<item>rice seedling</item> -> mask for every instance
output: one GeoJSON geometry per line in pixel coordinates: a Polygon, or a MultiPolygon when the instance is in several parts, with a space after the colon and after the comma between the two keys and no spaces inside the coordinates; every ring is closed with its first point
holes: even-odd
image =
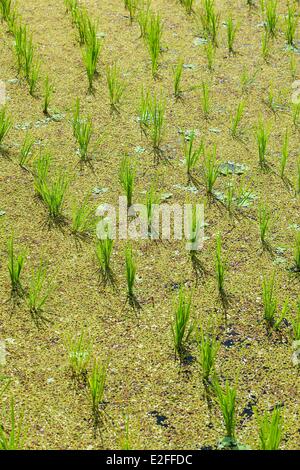
{"type": "Polygon", "coordinates": [[[19,164],[22,168],[28,170],[27,168],[27,164],[29,161],[31,154],[31,153],[35,140],[33,137],[32,138],[28,132],[27,132],[24,139],[20,149],[19,164]]]}
{"type": "Polygon", "coordinates": [[[97,36],[96,31],[92,29],[89,33],[88,38],[85,44],[85,47],[82,54],[83,60],[85,66],[88,79],[89,87],[89,92],[93,92],[93,81],[97,70],[97,66],[101,50],[101,43],[97,36]]]}
{"type": "Polygon", "coordinates": [[[300,234],[299,232],[296,236],[295,241],[294,257],[294,261],[295,271],[300,272],[300,234]]]}
{"type": "Polygon", "coordinates": [[[179,357],[181,361],[184,357],[189,339],[194,329],[194,324],[190,321],[191,301],[191,295],[187,296],[182,287],[179,292],[178,301],[177,305],[175,309],[174,316],[171,327],[174,345],[175,353],[175,358],[179,357]]]}
{"type": "Polygon", "coordinates": [[[300,192],[300,158],[298,158],[297,165],[296,182],[296,192],[299,196],[300,192]]]}
{"type": "Polygon", "coordinates": [[[162,29],[163,28],[161,19],[159,14],[154,14],[152,13],[149,20],[147,34],[145,39],[146,39],[150,55],[152,67],[152,76],[155,78],[157,74],[159,62],[159,56],[161,51],[161,47],[162,29]]]}
{"type": "Polygon", "coordinates": [[[237,390],[236,386],[230,386],[227,380],[225,384],[225,389],[223,390],[216,379],[213,384],[216,397],[218,403],[220,407],[226,431],[226,435],[225,437],[229,439],[234,443],[235,439],[236,419],[236,400],[237,390]]]}
{"type": "Polygon", "coordinates": [[[208,83],[202,82],[202,87],[201,85],[202,90],[202,94],[201,99],[202,109],[205,119],[207,119],[209,115],[211,107],[210,94],[210,88],[208,83]]]}
{"type": "Polygon", "coordinates": [[[209,379],[214,373],[217,356],[220,346],[219,342],[215,338],[214,336],[209,334],[205,334],[203,328],[201,328],[200,333],[197,339],[198,347],[198,357],[202,375],[202,379],[204,384],[209,384],[209,379]]]}
{"type": "Polygon", "coordinates": [[[57,221],[61,221],[63,218],[62,212],[65,195],[66,191],[68,187],[68,178],[64,173],[60,173],[52,182],[48,181],[48,179],[44,179],[41,183],[40,188],[40,196],[42,200],[47,207],[49,212],[49,216],[52,220],[57,221]]]}
{"type": "Polygon", "coordinates": [[[88,202],[88,198],[86,197],[82,204],[74,204],[72,211],[71,232],[78,237],[83,238],[90,236],[94,227],[94,223],[95,219],[94,214],[94,210],[90,207],[88,202]]]}
{"type": "Polygon", "coordinates": [[[293,103],[292,106],[292,115],[293,125],[296,127],[298,127],[300,122],[300,103],[293,103]]]}
{"type": "Polygon", "coordinates": [[[231,133],[234,138],[236,138],[239,133],[239,129],[238,128],[243,116],[244,112],[245,104],[244,100],[241,100],[237,107],[235,114],[232,116],[231,121],[231,133]]]}
{"type": "Polygon", "coordinates": [[[112,283],[113,279],[111,267],[111,257],[113,249],[114,244],[114,240],[108,236],[108,233],[106,238],[97,240],[96,245],[96,255],[104,282],[111,281],[112,283]]]}
{"type": "Polygon", "coordinates": [[[25,437],[25,433],[23,428],[24,414],[22,411],[20,414],[17,423],[16,418],[14,399],[11,397],[10,404],[10,413],[6,417],[3,411],[2,418],[0,424],[0,450],[22,450],[24,446],[25,437]]]}
{"type": "Polygon", "coordinates": [[[222,241],[220,233],[219,233],[216,238],[216,243],[215,264],[215,270],[217,283],[219,294],[223,297],[225,293],[224,285],[225,277],[225,264],[223,260],[222,253],[222,241]]]}
{"type": "Polygon", "coordinates": [[[277,7],[277,0],[267,0],[265,6],[266,10],[265,27],[267,31],[270,35],[271,37],[275,37],[276,36],[278,20],[277,7]]]}
{"type": "Polygon", "coordinates": [[[86,378],[88,366],[91,358],[92,346],[90,341],[86,339],[84,332],[82,331],[80,335],[75,337],[67,337],[66,345],[68,354],[68,358],[69,366],[71,370],[73,376],[78,379],[86,378]]]}
{"type": "Polygon", "coordinates": [[[278,450],[282,439],[282,422],[281,411],[279,407],[275,407],[271,413],[265,412],[260,418],[257,414],[257,419],[259,427],[259,432],[260,450],[278,450]]]}
{"type": "Polygon", "coordinates": [[[243,93],[249,92],[255,82],[257,74],[257,71],[256,71],[252,74],[251,75],[247,69],[248,68],[243,67],[243,71],[241,76],[241,80],[240,80],[242,88],[243,93]]]}
{"type": "Polygon", "coordinates": [[[38,61],[37,63],[33,63],[30,70],[30,74],[28,79],[29,85],[30,96],[34,96],[39,78],[40,78],[40,64],[38,61]]]}
{"type": "Polygon", "coordinates": [[[226,186],[226,190],[225,205],[227,209],[230,216],[232,216],[234,203],[235,201],[235,186],[233,181],[230,181],[226,186]]]}
{"type": "Polygon", "coordinates": [[[293,80],[295,80],[297,75],[297,65],[295,57],[293,53],[291,53],[290,58],[290,66],[291,76],[293,80]]]}
{"type": "Polygon", "coordinates": [[[146,134],[148,127],[149,129],[150,121],[150,104],[151,98],[149,90],[148,89],[145,93],[144,88],[142,88],[141,95],[140,103],[138,113],[139,114],[138,119],[140,127],[142,133],[146,134]]]}
{"type": "Polygon", "coordinates": [[[126,87],[122,80],[120,76],[120,70],[115,63],[113,66],[107,67],[106,74],[108,89],[109,90],[110,104],[113,109],[117,110],[120,103],[126,87]]]}
{"type": "Polygon", "coordinates": [[[278,302],[274,292],[275,286],[275,272],[269,278],[265,277],[263,279],[262,289],[263,299],[264,319],[269,329],[272,328],[275,330],[278,330],[281,324],[284,317],[288,311],[289,307],[288,300],[286,300],[283,306],[281,315],[277,319],[276,316],[278,302]]]}
{"type": "Polygon", "coordinates": [[[26,33],[24,39],[27,42],[24,42],[22,51],[23,57],[23,68],[24,74],[27,80],[30,82],[30,76],[33,64],[34,54],[34,49],[33,45],[32,36],[28,38],[26,33]]]}
{"type": "Polygon", "coordinates": [[[54,288],[53,283],[49,281],[46,284],[47,278],[47,269],[44,262],[41,260],[38,267],[33,271],[31,279],[28,290],[28,304],[30,312],[34,320],[38,322],[45,319],[42,314],[45,304],[54,288]]]}
{"type": "Polygon", "coordinates": [[[212,42],[210,40],[205,47],[206,57],[207,60],[207,64],[209,71],[212,71],[215,58],[215,48],[212,42]]]}
{"type": "Polygon", "coordinates": [[[268,31],[264,31],[262,35],[261,42],[261,53],[264,60],[265,60],[266,62],[270,55],[270,33],[269,35],[268,31]]]}
{"type": "Polygon", "coordinates": [[[124,0],[125,7],[128,11],[130,16],[130,24],[132,24],[134,19],[136,15],[137,10],[139,6],[140,1],[138,0],[124,0]]]}
{"type": "Polygon", "coordinates": [[[164,131],[164,125],[166,104],[164,98],[160,97],[159,98],[156,94],[150,98],[148,105],[149,105],[149,135],[152,143],[153,149],[155,154],[160,154],[161,152],[160,148],[164,131]]]}
{"type": "Polygon", "coordinates": [[[154,239],[158,238],[159,234],[154,231],[153,224],[153,214],[155,205],[158,205],[160,201],[159,197],[156,195],[153,186],[151,186],[150,190],[147,191],[146,196],[146,201],[147,219],[147,223],[148,237],[154,239]]]}
{"type": "Polygon", "coordinates": [[[203,228],[201,220],[201,215],[197,209],[197,205],[192,205],[192,210],[189,214],[187,221],[188,226],[187,227],[188,231],[187,238],[188,243],[187,246],[191,259],[194,270],[197,276],[204,273],[205,271],[202,264],[199,260],[197,256],[198,251],[202,241],[203,241],[201,237],[202,235],[201,229],[203,228]]]}
{"type": "Polygon", "coordinates": [[[217,179],[219,175],[219,166],[216,162],[216,147],[214,144],[213,150],[207,153],[205,156],[203,163],[203,176],[207,194],[210,196],[213,194],[213,189],[215,185],[217,179]]]}
{"type": "Polygon", "coordinates": [[[228,50],[229,54],[234,54],[234,43],[237,31],[238,31],[238,26],[234,24],[232,17],[230,16],[227,21],[227,40],[228,50]]]}
{"type": "Polygon", "coordinates": [[[135,176],[135,169],[132,163],[129,158],[130,157],[125,156],[122,160],[121,162],[119,174],[119,180],[122,187],[126,195],[128,208],[132,206],[132,202],[134,186],[135,176]]]}
{"type": "Polygon", "coordinates": [[[298,18],[296,10],[295,5],[288,3],[288,12],[286,17],[285,20],[286,27],[285,31],[285,35],[288,45],[292,46],[294,45],[295,37],[296,29],[297,31],[298,18]]]}
{"type": "Polygon", "coordinates": [[[45,181],[47,181],[50,166],[51,162],[51,157],[49,153],[43,153],[45,154],[40,153],[39,157],[34,161],[33,169],[34,177],[34,186],[35,190],[39,197],[42,197],[43,186],[45,181]]]}
{"type": "Polygon", "coordinates": [[[0,0],[0,11],[1,15],[6,23],[11,15],[13,6],[12,5],[12,1],[10,0],[0,0]]]}
{"type": "Polygon", "coordinates": [[[267,166],[266,158],[266,154],[269,136],[269,131],[264,123],[264,122],[261,117],[256,128],[256,136],[258,148],[259,158],[259,164],[262,169],[265,169],[267,166]]]}
{"type": "Polygon", "coordinates": [[[80,119],[78,114],[78,118],[75,124],[73,124],[73,129],[75,133],[75,137],[77,142],[79,146],[79,153],[80,161],[83,163],[87,162],[89,159],[88,151],[93,132],[93,123],[90,117],[80,119]]]}
{"type": "Polygon", "coordinates": [[[284,178],[285,170],[289,155],[289,141],[288,130],[286,130],[282,147],[280,163],[280,176],[283,180],[284,178]]]}
{"type": "Polygon", "coordinates": [[[21,251],[19,254],[15,255],[14,240],[13,234],[9,239],[7,244],[8,256],[8,268],[11,285],[11,292],[13,296],[16,295],[21,296],[24,291],[20,279],[21,275],[25,262],[26,256],[25,251],[21,251]]]}
{"type": "Polygon", "coordinates": [[[184,60],[180,59],[177,64],[173,69],[173,75],[174,91],[174,95],[176,99],[180,99],[182,96],[181,83],[183,68],[183,61],[184,60]]]}
{"type": "Polygon", "coordinates": [[[133,444],[131,438],[129,427],[129,417],[127,414],[125,417],[124,429],[122,435],[120,439],[120,449],[128,451],[129,450],[134,450],[133,444]]]}
{"type": "Polygon", "coordinates": [[[191,15],[193,11],[194,1],[195,0],[180,0],[180,2],[185,8],[188,15],[191,15]]]}
{"type": "Polygon", "coordinates": [[[300,339],[300,297],[297,302],[297,308],[296,306],[297,311],[296,314],[296,318],[292,320],[293,338],[295,341],[299,341],[300,339]]]}
{"type": "Polygon", "coordinates": [[[104,401],[104,396],[107,374],[108,366],[108,362],[106,361],[95,360],[93,364],[92,370],[88,376],[88,384],[89,392],[92,408],[94,419],[94,423],[95,427],[97,426],[99,417],[100,405],[103,405],[104,401]]]}
{"type": "Polygon", "coordinates": [[[1,146],[5,138],[9,132],[12,126],[12,122],[9,116],[8,115],[5,107],[1,108],[3,109],[0,108],[0,146],[1,146]]]}
{"type": "Polygon", "coordinates": [[[217,40],[217,36],[219,28],[219,21],[220,19],[219,14],[216,13],[215,8],[215,4],[214,0],[202,0],[202,8],[200,12],[200,20],[205,35],[210,38],[215,47],[218,47],[217,40]]]}
{"type": "Polygon", "coordinates": [[[192,176],[192,171],[195,167],[199,160],[200,155],[203,154],[204,148],[204,146],[203,139],[200,143],[196,148],[194,148],[195,132],[193,131],[190,135],[190,137],[188,141],[184,140],[184,156],[187,173],[188,181],[190,181],[192,176]]]}
{"type": "Polygon", "coordinates": [[[131,306],[134,306],[136,303],[134,291],[135,280],[136,276],[136,264],[133,255],[132,248],[129,246],[127,246],[125,252],[126,277],[127,285],[127,298],[131,306]]]}
{"type": "Polygon", "coordinates": [[[139,25],[140,31],[140,38],[144,39],[145,40],[147,36],[149,22],[150,16],[150,11],[151,1],[149,0],[145,2],[147,3],[142,3],[137,15],[137,21],[139,25]]]}
{"type": "Polygon", "coordinates": [[[17,58],[18,74],[21,70],[23,66],[23,60],[24,50],[27,40],[27,27],[22,25],[20,25],[16,28],[15,33],[15,51],[17,58]]]}
{"type": "Polygon", "coordinates": [[[268,233],[270,229],[271,219],[271,215],[269,209],[264,205],[260,205],[258,209],[258,219],[259,223],[260,239],[263,246],[263,247],[267,247],[267,242],[266,238],[268,233]]]}
{"type": "Polygon", "coordinates": [[[45,80],[44,89],[44,97],[43,108],[43,112],[45,115],[49,115],[49,106],[52,95],[54,91],[54,86],[50,83],[48,75],[47,75],[45,80]]]}

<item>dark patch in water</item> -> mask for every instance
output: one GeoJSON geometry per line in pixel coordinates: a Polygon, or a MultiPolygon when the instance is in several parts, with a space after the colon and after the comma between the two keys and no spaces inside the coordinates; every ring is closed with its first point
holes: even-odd
{"type": "Polygon", "coordinates": [[[169,425],[165,421],[169,419],[166,416],[162,415],[160,415],[158,411],[155,410],[148,413],[148,414],[156,418],[156,424],[161,426],[164,427],[168,427],[169,425]]]}

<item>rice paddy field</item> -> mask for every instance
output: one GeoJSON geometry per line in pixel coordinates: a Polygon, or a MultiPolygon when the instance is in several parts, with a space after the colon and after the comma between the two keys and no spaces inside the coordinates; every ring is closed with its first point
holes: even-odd
{"type": "MultiPolygon", "coordinates": [[[[20,1],[0,0],[0,449],[178,450],[235,449],[300,450],[299,380],[300,345],[300,1],[192,0],[32,0],[20,1]],[[101,220],[99,205],[110,204],[118,212],[120,195],[131,204],[144,204],[147,232],[145,237],[100,238],[96,228],[101,220]],[[151,231],[154,205],[168,208],[203,205],[204,217],[200,224],[193,209],[188,238],[154,236],[151,231]],[[199,249],[190,248],[200,233],[204,245],[199,249]]],[[[140,216],[135,209],[124,218],[133,226],[140,216]]]]}

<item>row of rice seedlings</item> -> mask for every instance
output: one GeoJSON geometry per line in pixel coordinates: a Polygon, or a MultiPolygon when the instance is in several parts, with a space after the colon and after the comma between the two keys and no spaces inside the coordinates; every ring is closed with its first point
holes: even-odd
{"type": "Polygon", "coordinates": [[[188,182],[190,182],[192,178],[192,171],[195,167],[198,162],[200,157],[204,152],[204,143],[202,139],[200,143],[195,149],[194,143],[195,137],[195,132],[193,131],[190,135],[188,140],[187,142],[185,138],[184,140],[184,160],[186,167],[188,182]]]}
{"type": "Polygon", "coordinates": [[[12,122],[10,116],[9,116],[5,107],[1,107],[0,110],[0,146],[1,146],[5,138],[9,132],[12,127],[12,122]]]}
{"type": "Polygon", "coordinates": [[[171,327],[172,334],[174,345],[175,354],[175,358],[179,358],[182,362],[185,356],[188,342],[191,335],[194,329],[194,324],[191,320],[190,316],[191,308],[191,301],[192,299],[191,294],[187,295],[181,287],[179,292],[177,306],[175,307],[174,316],[171,327]]]}
{"type": "Polygon", "coordinates": [[[77,29],[79,36],[80,45],[83,46],[82,54],[83,62],[85,67],[88,80],[89,92],[93,92],[93,81],[97,71],[97,67],[102,47],[102,43],[97,34],[97,23],[93,22],[89,16],[87,10],[78,3],[77,0],[66,0],[65,2],[67,11],[71,13],[73,22],[77,29]]]}
{"type": "Polygon", "coordinates": [[[32,96],[34,96],[40,76],[40,61],[35,59],[35,52],[32,38],[32,34],[28,33],[27,25],[22,25],[21,23],[17,25],[16,24],[14,29],[13,34],[15,38],[15,52],[17,57],[18,71],[19,74],[22,71],[29,86],[29,91],[32,96]]]}

